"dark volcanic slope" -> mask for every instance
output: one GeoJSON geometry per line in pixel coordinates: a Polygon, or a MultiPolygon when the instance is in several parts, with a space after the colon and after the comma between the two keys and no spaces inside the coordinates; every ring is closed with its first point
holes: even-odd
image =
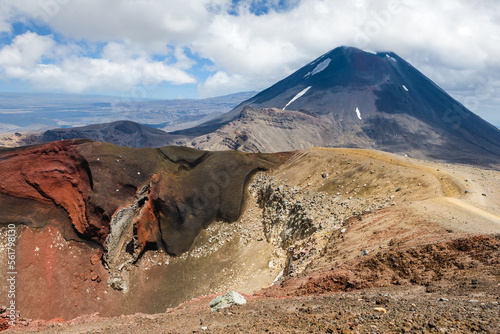
{"type": "MultiPolygon", "coordinates": [[[[457,160],[464,159],[473,160],[475,156],[488,156],[493,159],[500,157],[500,131],[468,110],[407,62],[393,52],[368,53],[354,48],[340,47],[322,56],[271,87],[242,103],[232,111],[218,118],[191,129],[175,132],[180,135],[194,135],[198,136],[210,133],[240,118],[244,107],[295,110],[315,117],[328,128],[327,132],[321,129],[324,141],[322,146],[333,147],[341,146],[371,148],[400,153],[411,153],[418,156],[457,160]]],[[[255,129],[248,127],[240,130],[250,133],[255,129]]],[[[267,147],[272,151],[274,147],[267,147]]]]}
{"type": "Polygon", "coordinates": [[[180,136],[170,135],[161,130],[130,121],[118,121],[114,122],[73,128],[49,130],[44,133],[40,142],[48,142],[60,140],[88,138],[97,141],[112,143],[118,145],[132,147],[159,147],[174,144],[176,140],[180,136]]]}

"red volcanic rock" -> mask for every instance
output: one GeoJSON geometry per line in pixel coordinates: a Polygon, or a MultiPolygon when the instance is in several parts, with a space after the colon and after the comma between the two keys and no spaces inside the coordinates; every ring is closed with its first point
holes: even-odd
{"type": "Polygon", "coordinates": [[[159,184],[160,178],[160,174],[154,174],[150,183],[151,185],[148,196],[144,199],[145,202],[138,216],[134,221],[134,229],[137,239],[138,248],[140,253],[144,250],[148,242],[156,243],[157,242],[161,242],[161,235],[159,222],[154,211],[153,199],[158,197],[160,193],[160,188],[159,184]]]}
{"type": "Polygon", "coordinates": [[[0,173],[3,177],[0,193],[17,198],[31,199],[43,203],[52,203],[57,207],[62,207],[69,217],[73,226],[80,234],[103,241],[108,233],[108,226],[98,219],[94,219],[91,223],[88,218],[93,216],[87,204],[92,187],[92,178],[86,159],[76,152],[74,141],[63,141],[27,148],[7,151],[0,155],[2,162],[0,166],[0,173]]]}
{"type": "Polygon", "coordinates": [[[90,258],[90,261],[92,265],[93,265],[97,264],[100,260],[102,256],[102,254],[103,253],[99,252],[95,254],[90,258]]]}
{"type": "Polygon", "coordinates": [[[89,260],[96,251],[83,243],[65,240],[57,229],[50,227],[43,229],[32,229],[25,227],[18,227],[19,239],[17,243],[16,262],[18,263],[17,270],[17,288],[19,293],[16,297],[16,304],[23,317],[34,319],[45,319],[60,318],[71,319],[91,309],[102,312],[111,309],[112,304],[107,299],[113,297],[112,291],[105,292],[107,288],[105,283],[108,276],[107,271],[101,262],[92,265],[89,260]],[[90,279],[93,275],[100,277],[94,281],[90,279]]]}
{"type": "Polygon", "coordinates": [[[0,317],[0,331],[2,331],[7,329],[11,326],[9,324],[9,320],[8,318],[0,317]]]}

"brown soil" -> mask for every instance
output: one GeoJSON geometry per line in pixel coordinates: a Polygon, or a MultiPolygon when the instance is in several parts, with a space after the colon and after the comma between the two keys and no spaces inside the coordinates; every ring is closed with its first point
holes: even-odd
{"type": "MultiPolygon", "coordinates": [[[[410,247],[401,247],[396,242],[392,242],[388,249],[372,255],[367,255],[354,260],[345,262],[339,266],[334,264],[330,270],[318,269],[309,272],[302,277],[287,280],[278,286],[274,286],[262,292],[267,296],[282,296],[320,294],[343,291],[348,291],[393,285],[409,285],[414,284],[427,287],[427,290],[436,290],[435,285],[446,285],[452,282],[458,283],[457,274],[461,279],[479,277],[486,278],[500,282],[500,234],[495,237],[479,236],[466,237],[445,242],[440,242],[410,247]]],[[[327,259],[337,250],[333,247],[327,250],[324,255],[327,259]]]]}
{"type": "Polygon", "coordinates": [[[497,333],[500,329],[498,287],[494,290],[492,281],[469,279],[458,289],[437,289],[432,292],[418,285],[396,286],[333,294],[299,296],[282,298],[270,297],[248,297],[247,304],[226,309],[219,312],[211,312],[207,304],[215,296],[206,296],[198,298],[161,314],[150,315],[142,314],[110,318],[101,318],[97,315],[78,318],[66,323],[56,321],[46,322],[32,322],[29,326],[5,333],[103,333],[282,333],[474,333],[497,333]],[[470,295],[482,295],[471,298],[470,295]]]}

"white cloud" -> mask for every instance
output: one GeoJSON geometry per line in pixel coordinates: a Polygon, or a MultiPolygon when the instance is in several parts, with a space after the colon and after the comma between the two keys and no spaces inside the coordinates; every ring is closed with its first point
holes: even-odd
{"type": "Polygon", "coordinates": [[[239,74],[234,74],[230,75],[223,71],[218,71],[213,75],[209,76],[206,81],[198,86],[198,89],[201,97],[216,96],[225,95],[233,93],[239,91],[243,91],[248,90],[249,83],[239,74]]]}
{"type": "Polygon", "coordinates": [[[101,54],[101,58],[116,61],[124,61],[138,57],[148,57],[147,53],[142,50],[128,41],[126,41],[119,43],[115,41],[111,41],[104,46],[101,54]]]}
{"type": "MultiPolygon", "coordinates": [[[[59,46],[50,36],[40,36],[34,33],[28,32],[15,38],[11,44],[0,49],[0,67],[7,78],[13,78],[26,81],[41,89],[46,90],[54,89],[77,93],[93,90],[100,90],[120,92],[129,91],[138,85],[146,87],[159,85],[163,82],[168,82],[176,84],[196,83],[195,79],[180,68],[157,61],[151,61],[146,53],[134,50],[132,46],[111,42],[104,47],[103,58],[97,58],[83,57],[75,55],[71,46],[59,46]],[[43,56],[53,58],[51,62],[45,63],[40,61],[43,56]]],[[[179,56],[183,53],[178,51],[179,56]]]]}
{"type": "Polygon", "coordinates": [[[55,43],[50,37],[44,36],[40,36],[34,33],[29,32],[22,35],[16,36],[10,45],[4,46],[0,51],[0,65],[16,67],[20,66],[29,68],[35,66],[40,61],[42,57],[51,54],[53,48],[55,43]]]}
{"type": "Polygon", "coordinates": [[[226,4],[227,0],[147,0],[133,1],[111,0],[104,1],[95,0],[2,0],[4,9],[22,16],[25,20],[39,24],[45,24],[55,31],[59,32],[70,38],[80,40],[87,40],[93,42],[104,42],[120,40],[128,40],[151,52],[157,52],[164,51],[167,44],[176,43],[183,43],[194,38],[210,19],[209,5],[226,4]]]}
{"type": "Polygon", "coordinates": [[[129,91],[138,85],[146,87],[159,85],[164,81],[176,84],[196,83],[195,79],[183,71],[164,64],[160,62],[149,62],[144,59],[128,60],[117,62],[106,59],[77,58],[66,60],[60,64],[56,65],[50,64],[46,65],[42,64],[38,65],[35,69],[24,74],[20,79],[28,80],[38,87],[43,88],[60,89],[75,93],[79,93],[90,90],[119,91],[129,91]]]}

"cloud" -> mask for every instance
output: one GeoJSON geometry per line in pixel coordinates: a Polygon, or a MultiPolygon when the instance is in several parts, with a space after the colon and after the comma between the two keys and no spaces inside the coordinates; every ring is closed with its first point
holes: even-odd
{"type": "Polygon", "coordinates": [[[246,80],[246,78],[239,74],[233,74],[231,75],[223,71],[217,71],[216,73],[208,77],[206,81],[198,86],[198,89],[201,97],[212,96],[218,96],[230,94],[236,92],[248,90],[248,87],[252,85],[246,80]]]}
{"type": "MultiPolygon", "coordinates": [[[[28,82],[43,90],[62,90],[74,93],[79,93],[91,90],[99,90],[119,92],[129,91],[138,85],[146,87],[157,86],[164,82],[168,82],[177,85],[197,82],[195,78],[188,74],[181,68],[158,61],[152,61],[145,52],[138,50],[126,45],[113,42],[108,43],[103,49],[102,58],[81,57],[74,54],[74,48],[63,45],[59,46],[50,36],[40,36],[31,32],[15,37],[11,44],[0,49],[0,67],[7,78],[18,79],[28,82]],[[45,57],[52,60],[44,63],[40,60],[45,57]]],[[[177,52],[180,58],[183,52],[177,52]]],[[[180,60],[185,63],[185,59],[180,60]]]]}
{"type": "Polygon", "coordinates": [[[14,67],[21,67],[30,68],[36,65],[41,60],[42,56],[48,56],[56,43],[49,37],[45,36],[40,36],[34,33],[29,32],[22,35],[19,35],[14,38],[11,44],[0,49],[0,64],[11,68],[14,67]]]}
{"type": "Polygon", "coordinates": [[[107,59],[76,58],[66,60],[59,64],[39,64],[34,70],[23,73],[17,78],[26,80],[34,84],[38,87],[46,89],[64,90],[74,93],[79,93],[91,90],[116,91],[126,92],[131,90],[138,85],[146,87],[159,85],[164,81],[176,84],[196,83],[195,79],[181,70],[166,65],[160,62],[149,62],[145,59],[139,59],[117,62],[107,59]]]}
{"type": "Polygon", "coordinates": [[[194,38],[202,28],[207,25],[211,14],[207,8],[210,4],[215,6],[227,4],[227,0],[155,0],[133,1],[111,0],[104,1],[98,0],[3,0],[5,8],[15,13],[26,21],[39,26],[45,25],[69,38],[77,40],[86,40],[92,42],[105,42],[122,40],[127,40],[150,52],[163,52],[168,44],[181,44],[194,38]]]}

